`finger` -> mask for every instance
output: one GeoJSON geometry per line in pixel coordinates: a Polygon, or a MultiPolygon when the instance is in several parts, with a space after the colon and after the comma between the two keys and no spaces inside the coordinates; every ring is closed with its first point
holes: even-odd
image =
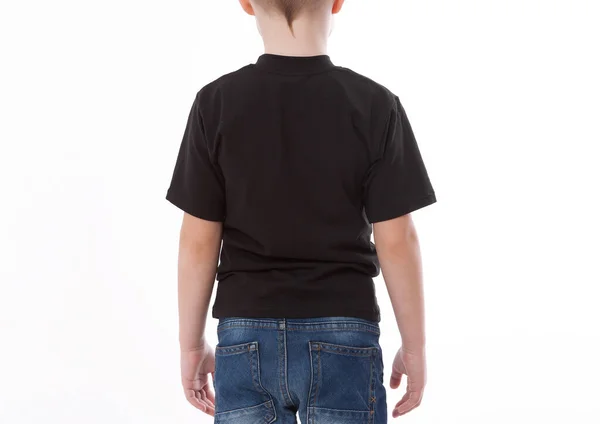
{"type": "Polygon", "coordinates": [[[203,396],[202,391],[197,391],[195,394],[198,401],[202,406],[203,407],[203,411],[209,415],[214,416],[215,412],[215,410],[214,405],[208,403],[204,395],[204,399],[203,396]]]}
{"type": "Polygon", "coordinates": [[[391,374],[390,381],[390,389],[394,389],[398,388],[401,382],[402,378],[402,373],[394,370],[393,369],[391,374]]]}
{"type": "Polygon", "coordinates": [[[407,389],[406,387],[407,392],[412,393],[416,393],[420,395],[418,396],[422,396],[424,390],[425,382],[424,384],[424,379],[420,375],[419,378],[414,378],[414,376],[409,376],[407,380],[407,389]]]}
{"type": "Polygon", "coordinates": [[[215,395],[211,387],[207,385],[204,390],[205,391],[206,399],[210,401],[213,405],[214,406],[216,402],[215,397],[215,395]]]}
{"type": "Polygon", "coordinates": [[[214,416],[215,412],[215,407],[213,403],[206,396],[206,394],[204,390],[203,390],[198,393],[197,392],[197,396],[200,396],[200,400],[206,405],[206,409],[207,410],[203,411],[209,415],[214,416]]]}
{"type": "Polygon", "coordinates": [[[397,402],[394,408],[395,409],[399,407],[399,406],[403,404],[407,401],[408,401],[410,394],[410,392],[406,392],[399,402],[397,402]]]}
{"type": "Polygon", "coordinates": [[[199,391],[200,397],[200,399],[206,403],[210,406],[214,408],[214,400],[209,397],[209,392],[208,394],[207,389],[203,389],[199,391]]]}
{"type": "Polygon", "coordinates": [[[392,413],[392,415],[394,418],[405,414],[409,412],[419,406],[421,402],[422,397],[422,393],[418,392],[407,392],[403,398],[395,407],[392,413]]]}
{"type": "Polygon", "coordinates": [[[196,396],[194,390],[188,389],[185,392],[186,398],[191,405],[200,410],[204,412],[205,412],[206,408],[206,405],[199,400],[196,396]]]}
{"type": "Polygon", "coordinates": [[[209,399],[216,405],[216,394],[214,390],[216,389],[215,379],[215,375],[214,372],[211,372],[212,382],[212,387],[208,387],[208,389],[207,391],[209,399]]]}
{"type": "Polygon", "coordinates": [[[198,392],[191,390],[186,390],[186,396],[187,400],[195,407],[201,411],[206,413],[209,415],[214,416],[215,411],[214,407],[208,404],[199,397],[201,396],[198,392]]]}

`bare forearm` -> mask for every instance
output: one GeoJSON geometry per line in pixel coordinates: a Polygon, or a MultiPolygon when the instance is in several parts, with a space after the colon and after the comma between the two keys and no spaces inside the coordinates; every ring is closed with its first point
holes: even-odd
{"type": "Polygon", "coordinates": [[[424,299],[423,292],[421,259],[419,243],[416,232],[413,228],[407,231],[406,237],[392,247],[378,250],[378,254],[383,275],[401,335],[404,348],[409,351],[420,352],[424,350],[426,341],[425,334],[424,299]]]}
{"type": "Polygon", "coordinates": [[[209,305],[214,285],[221,239],[219,231],[201,231],[201,236],[198,238],[199,232],[187,230],[185,224],[183,225],[180,241],[178,265],[178,296],[179,318],[179,335],[180,347],[182,351],[194,350],[202,346],[209,305]]]}

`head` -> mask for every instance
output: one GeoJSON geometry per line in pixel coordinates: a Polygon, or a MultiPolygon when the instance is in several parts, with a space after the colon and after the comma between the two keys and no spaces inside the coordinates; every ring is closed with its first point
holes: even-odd
{"type": "Polygon", "coordinates": [[[311,21],[322,26],[326,26],[329,33],[331,30],[331,21],[332,15],[336,14],[341,10],[344,0],[239,0],[243,8],[247,13],[256,17],[259,30],[262,35],[266,26],[270,25],[275,21],[285,21],[292,35],[294,34],[294,23],[301,20],[306,21],[311,21]]]}

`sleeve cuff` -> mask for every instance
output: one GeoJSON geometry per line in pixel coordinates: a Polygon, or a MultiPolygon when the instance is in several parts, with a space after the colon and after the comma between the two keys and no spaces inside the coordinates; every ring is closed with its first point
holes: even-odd
{"type": "Polygon", "coordinates": [[[409,202],[405,202],[401,205],[378,213],[372,214],[368,217],[370,223],[380,222],[403,216],[434,203],[437,201],[436,194],[433,192],[425,196],[409,202]]]}
{"type": "Polygon", "coordinates": [[[224,222],[224,215],[214,207],[210,205],[202,206],[193,202],[187,197],[169,187],[165,199],[183,211],[198,218],[210,221],[219,222],[224,222]]]}

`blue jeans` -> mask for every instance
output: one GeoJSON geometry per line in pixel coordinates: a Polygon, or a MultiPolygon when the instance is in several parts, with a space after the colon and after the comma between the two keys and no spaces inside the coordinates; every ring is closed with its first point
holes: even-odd
{"type": "Polygon", "coordinates": [[[377,322],[351,317],[287,318],[250,318],[228,317],[219,319],[217,330],[218,342],[215,351],[214,387],[215,391],[215,424],[264,424],[269,423],[286,424],[297,423],[296,413],[302,424],[387,424],[386,392],[383,383],[383,367],[382,352],[379,343],[380,330],[377,322]]]}

